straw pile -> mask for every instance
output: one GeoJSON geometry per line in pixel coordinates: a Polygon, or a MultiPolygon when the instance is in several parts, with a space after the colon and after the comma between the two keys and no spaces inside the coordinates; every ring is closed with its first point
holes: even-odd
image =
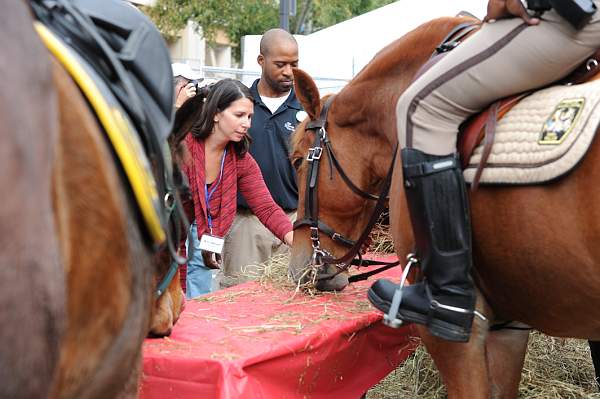
{"type": "MultiPolygon", "coordinates": [[[[582,340],[554,338],[533,331],[530,338],[519,390],[519,398],[536,399],[590,398],[600,398],[600,394],[594,379],[594,371],[589,352],[587,341],[582,340]]],[[[438,399],[446,398],[445,390],[431,359],[423,347],[419,347],[415,353],[405,361],[406,362],[369,391],[367,395],[367,399],[388,399],[405,398],[438,399]]]]}
{"type": "Polygon", "coordinates": [[[394,253],[394,248],[393,241],[391,235],[389,231],[389,214],[386,210],[381,216],[378,223],[374,227],[371,232],[370,238],[372,242],[369,251],[372,252],[382,254],[387,254],[394,253]]]}
{"type": "Polygon", "coordinates": [[[248,265],[242,268],[242,274],[252,280],[257,280],[262,283],[274,285],[275,287],[282,288],[294,289],[295,285],[288,276],[289,253],[283,253],[285,254],[276,255],[265,262],[261,264],[254,264],[248,265]]]}
{"type": "MultiPolygon", "coordinates": [[[[290,288],[295,285],[288,276],[287,269],[289,261],[289,253],[274,256],[262,264],[254,264],[248,265],[242,268],[242,273],[245,278],[252,280],[258,280],[263,283],[272,284],[278,287],[286,288],[290,288]]],[[[379,222],[374,227],[370,235],[370,244],[369,253],[386,254],[394,253],[393,241],[389,231],[388,220],[389,216],[387,211],[380,216],[379,222]]]]}

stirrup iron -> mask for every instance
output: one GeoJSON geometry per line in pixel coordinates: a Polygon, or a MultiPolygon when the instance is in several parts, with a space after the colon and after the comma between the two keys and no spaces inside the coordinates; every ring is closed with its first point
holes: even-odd
{"type": "Polygon", "coordinates": [[[396,289],[394,294],[390,308],[387,314],[384,314],[382,323],[392,328],[398,328],[402,326],[403,320],[397,318],[398,311],[399,311],[402,299],[402,290],[405,284],[407,276],[413,264],[415,264],[419,262],[415,255],[411,253],[407,255],[408,262],[405,267],[402,274],[400,283],[396,289]]]}

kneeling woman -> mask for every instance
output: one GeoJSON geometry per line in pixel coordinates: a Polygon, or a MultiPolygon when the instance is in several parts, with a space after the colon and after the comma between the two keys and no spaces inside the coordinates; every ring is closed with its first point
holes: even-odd
{"type": "Polygon", "coordinates": [[[211,268],[215,267],[214,254],[219,254],[222,248],[223,238],[230,229],[236,213],[236,200],[238,191],[243,195],[252,210],[262,223],[277,237],[290,246],[293,238],[292,224],[284,212],[273,200],[265,184],[258,165],[248,151],[251,138],[246,134],[251,124],[254,101],[249,89],[238,80],[224,79],[211,86],[200,89],[197,96],[187,101],[177,112],[173,138],[178,148],[176,155],[179,159],[181,168],[188,178],[193,204],[195,221],[191,227],[188,238],[189,244],[196,243],[192,259],[188,263],[186,283],[186,295],[188,299],[211,291],[212,273],[211,268]]]}

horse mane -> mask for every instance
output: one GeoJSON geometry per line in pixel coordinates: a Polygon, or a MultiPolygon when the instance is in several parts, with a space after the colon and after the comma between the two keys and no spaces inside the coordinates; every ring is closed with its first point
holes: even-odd
{"type": "Polygon", "coordinates": [[[396,75],[412,71],[416,72],[421,65],[430,58],[434,50],[442,41],[453,27],[464,22],[472,21],[473,19],[469,17],[442,17],[424,23],[392,42],[375,54],[373,58],[356,76],[349,84],[358,83],[383,76],[396,75]]]}
{"type": "Polygon", "coordinates": [[[412,81],[420,68],[431,56],[437,46],[441,43],[452,28],[461,23],[474,20],[469,17],[442,17],[424,23],[391,43],[379,51],[373,58],[338,94],[339,101],[334,101],[331,107],[336,106],[336,123],[341,126],[354,125],[363,122],[375,111],[378,115],[383,112],[394,113],[397,100],[400,95],[412,81]],[[380,80],[385,80],[388,84],[382,84],[380,80]],[[368,102],[363,99],[369,98],[368,102]]]}

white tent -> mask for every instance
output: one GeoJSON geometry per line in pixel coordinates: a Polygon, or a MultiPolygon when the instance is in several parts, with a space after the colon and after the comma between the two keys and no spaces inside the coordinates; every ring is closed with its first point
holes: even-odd
{"type": "MultiPolygon", "coordinates": [[[[306,36],[296,35],[300,49],[300,67],[315,77],[324,77],[344,79],[351,79],[371,60],[375,53],[394,40],[428,20],[443,16],[455,16],[461,11],[467,11],[482,19],[485,14],[487,1],[481,0],[401,0],[375,10],[306,36]]],[[[260,35],[244,36],[243,43],[242,65],[245,70],[260,70],[256,60],[258,54],[260,35]]]]}

